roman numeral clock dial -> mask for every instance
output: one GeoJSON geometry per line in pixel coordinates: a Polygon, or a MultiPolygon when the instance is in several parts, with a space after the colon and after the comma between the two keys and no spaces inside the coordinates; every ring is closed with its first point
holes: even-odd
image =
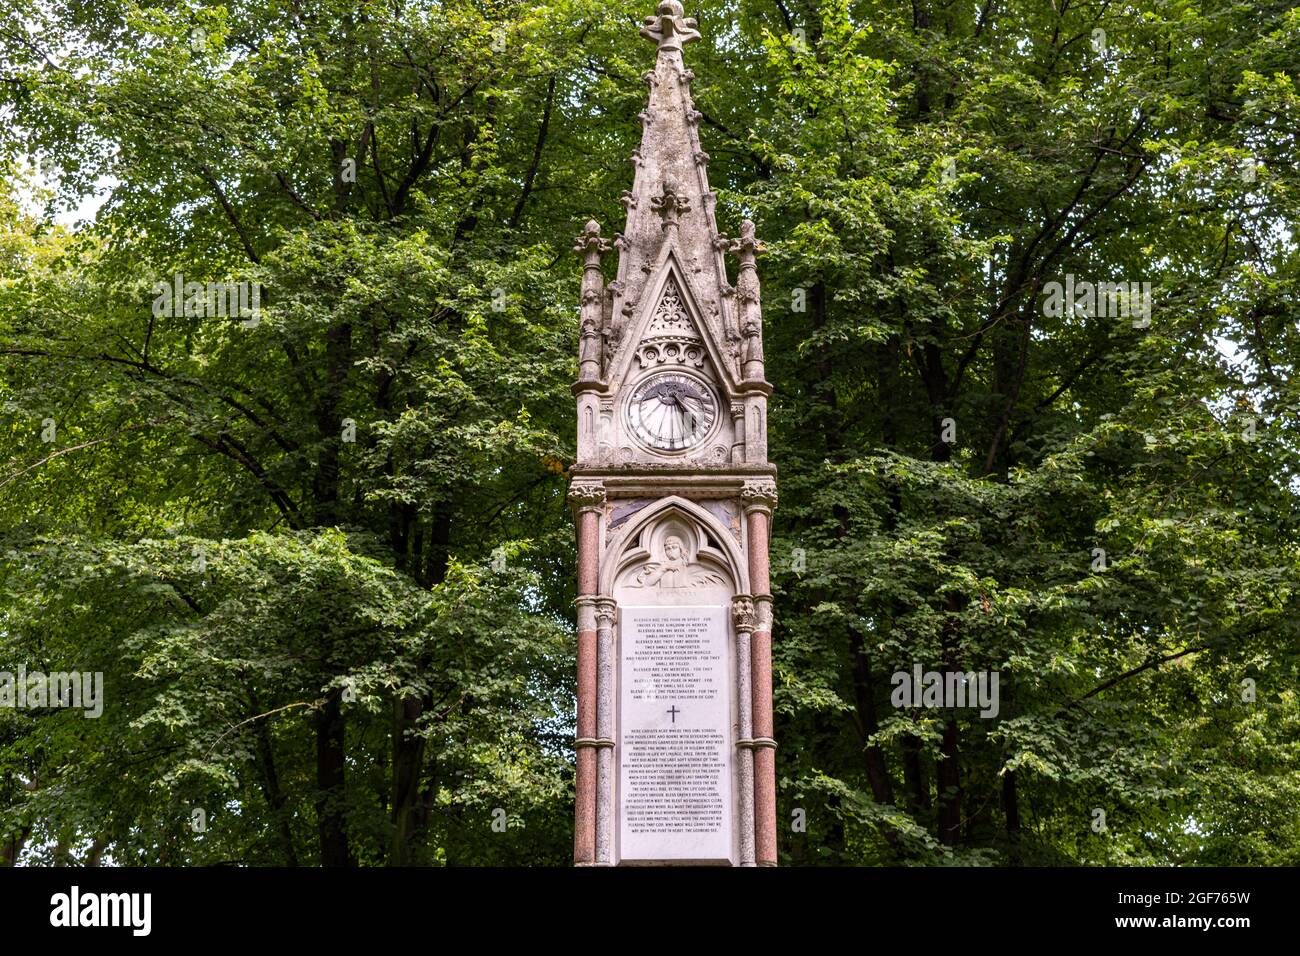
{"type": "Polygon", "coordinates": [[[646,447],[659,452],[682,452],[698,446],[709,436],[717,419],[718,400],[712,388],[702,380],[690,375],[675,373],[659,373],[643,380],[631,391],[626,407],[627,422],[631,432],[646,447]]]}

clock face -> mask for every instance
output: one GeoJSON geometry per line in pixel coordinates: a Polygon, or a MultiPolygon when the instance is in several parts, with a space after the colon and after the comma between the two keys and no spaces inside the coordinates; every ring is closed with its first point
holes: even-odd
{"type": "Polygon", "coordinates": [[[634,387],[627,404],[627,421],[633,435],[647,446],[657,451],[670,452],[684,451],[698,445],[710,434],[717,416],[718,401],[714,392],[705,382],[693,376],[665,371],[649,377],[634,387]]]}

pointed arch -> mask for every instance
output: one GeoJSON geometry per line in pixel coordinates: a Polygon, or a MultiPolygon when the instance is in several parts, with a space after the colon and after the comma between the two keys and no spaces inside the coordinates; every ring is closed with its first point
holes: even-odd
{"type": "Polygon", "coordinates": [[[599,584],[600,593],[612,596],[620,574],[634,562],[647,560],[651,555],[643,534],[648,530],[653,531],[674,517],[704,533],[693,547],[700,555],[713,559],[727,570],[737,594],[749,594],[748,563],[733,535],[715,516],[695,502],[673,494],[648,505],[629,520],[623,530],[610,542],[602,568],[599,584]]]}

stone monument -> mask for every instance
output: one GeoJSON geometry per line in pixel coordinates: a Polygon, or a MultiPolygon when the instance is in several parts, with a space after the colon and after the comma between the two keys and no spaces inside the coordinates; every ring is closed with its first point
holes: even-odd
{"type": "Polygon", "coordinates": [[[575,859],[578,865],[676,864],[766,866],[776,865],[775,742],[772,737],[769,524],[776,501],[775,468],[767,459],[767,400],[756,255],[762,250],[751,221],[742,222],[739,239],[719,235],[696,112],[681,48],[700,34],[677,0],[664,0],[640,32],[658,46],[655,68],[644,76],[649,88],[641,145],[631,156],[634,172],[623,233],[608,242],[595,221],[588,222],[575,248],[583,258],[577,408],[577,457],[569,494],[578,526],[578,686],[575,859]],[[618,254],[616,279],[606,284],[601,260],[614,247],[618,254]],[[726,254],[736,258],[736,285],[727,282],[726,254]]]}

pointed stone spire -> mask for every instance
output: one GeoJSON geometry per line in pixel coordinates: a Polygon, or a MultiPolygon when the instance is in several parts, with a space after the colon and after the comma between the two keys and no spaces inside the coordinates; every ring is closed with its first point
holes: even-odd
{"type": "Polygon", "coordinates": [[[633,188],[623,197],[628,216],[618,244],[619,262],[613,293],[611,341],[629,349],[637,347],[624,333],[651,304],[641,300],[652,291],[667,245],[685,279],[685,290],[702,315],[708,334],[722,352],[723,372],[733,383],[742,379],[741,344],[743,340],[727,279],[714,212],[715,197],[709,186],[706,169],[708,158],[699,141],[698,127],[702,114],[695,109],[690,92],[691,71],[684,67],[682,45],[700,38],[695,19],[684,17],[682,5],[674,0],[662,0],[655,16],[647,17],[640,33],[657,45],[656,67],[645,76],[650,91],[647,105],[641,116],[643,127],[642,142],[631,158],[634,170],[633,188]]]}

